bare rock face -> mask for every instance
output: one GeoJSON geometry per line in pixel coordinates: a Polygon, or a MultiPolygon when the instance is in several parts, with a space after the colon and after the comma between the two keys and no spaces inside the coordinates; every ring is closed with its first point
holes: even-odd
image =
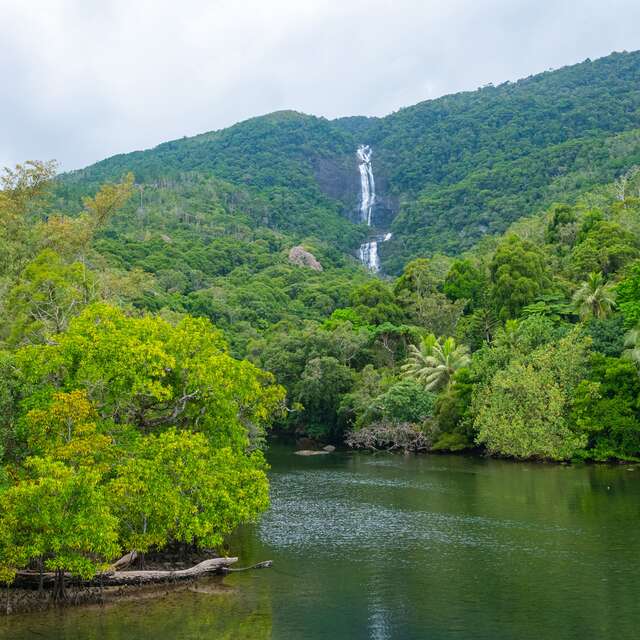
{"type": "Polygon", "coordinates": [[[288,258],[291,263],[299,266],[311,268],[316,271],[322,271],[323,267],[313,254],[309,252],[299,245],[291,248],[288,258]]]}

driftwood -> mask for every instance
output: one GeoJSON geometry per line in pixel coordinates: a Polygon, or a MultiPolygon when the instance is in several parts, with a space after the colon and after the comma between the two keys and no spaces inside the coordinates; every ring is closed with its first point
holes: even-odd
{"type": "Polygon", "coordinates": [[[273,563],[270,559],[247,567],[239,568],[231,568],[227,566],[221,568],[222,573],[238,572],[256,569],[271,568],[273,563]]]}
{"type": "Polygon", "coordinates": [[[103,574],[97,578],[106,586],[115,585],[135,584],[178,580],[193,578],[212,573],[218,573],[231,564],[237,562],[238,558],[216,558],[206,560],[190,568],[181,570],[137,570],[117,571],[113,573],[103,574]]]}
{"type": "Polygon", "coordinates": [[[109,568],[106,573],[110,573],[126,569],[138,558],[138,553],[134,550],[115,561],[109,568]]]}
{"type": "MultiPolygon", "coordinates": [[[[77,583],[87,586],[108,586],[135,585],[167,581],[174,581],[193,578],[214,573],[221,573],[239,559],[235,557],[209,559],[187,569],[179,570],[138,570],[112,571],[99,574],[89,581],[80,581],[76,579],[69,573],[64,574],[65,581],[77,583]]],[[[19,571],[16,575],[14,586],[21,587],[36,587],[39,583],[42,576],[42,583],[48,585],[55,583],[56,576],[55,572],[46,572],[41,575],[39,571],[19,571]]]]}

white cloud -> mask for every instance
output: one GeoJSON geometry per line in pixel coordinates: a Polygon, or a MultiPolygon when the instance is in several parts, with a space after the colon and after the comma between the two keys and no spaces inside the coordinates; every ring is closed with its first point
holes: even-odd
{"type": "Polygon", "coordinates": [[[608,54],[612,50],[640,48],[639,5],[636,0],[611,0],[606,6],[599,0],[349,0],[187,0],[167,2],[163,0],[0,0],[0,71],[3,93],[0,103],[0,163],[13,163],[29,158],[57,158],[65,169],[78,167],[119,152],[152,146],[165,140],[227,126],[245,118],[277,109],[292,108],[329,117],[358,114],[382,115],[400,107],[443,94],[525,76],[538,71],[608,54]]]}

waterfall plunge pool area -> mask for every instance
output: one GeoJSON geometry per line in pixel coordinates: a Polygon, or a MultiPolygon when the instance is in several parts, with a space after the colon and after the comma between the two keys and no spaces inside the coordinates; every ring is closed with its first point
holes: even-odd
{"type": "Polygon", "coordinates": [[[343,452],[307,457],[295,456],[291,447],[276,445],[269,450],[272,506],[257,525],[245,528],[228,541],[230,554],[239,555],[243,566],[271,558],[274,568],[232,574],[223,578],[204,579],[178,590],[150,598],[105,605],[61,609],[0,619],[0,639],[96,640],[261,639],[293,640],[426,639],[596,639],[637,637],[640,621],[640,575],[636,569],[640,547],[640,468],[628,465],[555,465],[520,463],[467,456],[410,456],[343,452]]]}

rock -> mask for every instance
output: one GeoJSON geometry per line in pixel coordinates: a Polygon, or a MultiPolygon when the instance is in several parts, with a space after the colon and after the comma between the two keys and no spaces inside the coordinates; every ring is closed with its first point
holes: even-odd
{"type": "Polygon", "coordinates": [[[320,450],[299,450],[295,452],[296,455],[305,456],[328,455],[330,451],[320,450]]]}
{"type": "Polygon", "coordinates": [[[313,254],[304,249],[300,244],[291,248],[288,258],[291,263],[298,266],[307,267],[317,271],[322,271],[323,267],[313,254]]]}
{"type": "Polygon", "coordinates": [[[323,450],[327,452],[327,453],[331,453],[335,451],[336,449],[336,447],[332,445],[327,445],[323,447],[323,450]]]}

